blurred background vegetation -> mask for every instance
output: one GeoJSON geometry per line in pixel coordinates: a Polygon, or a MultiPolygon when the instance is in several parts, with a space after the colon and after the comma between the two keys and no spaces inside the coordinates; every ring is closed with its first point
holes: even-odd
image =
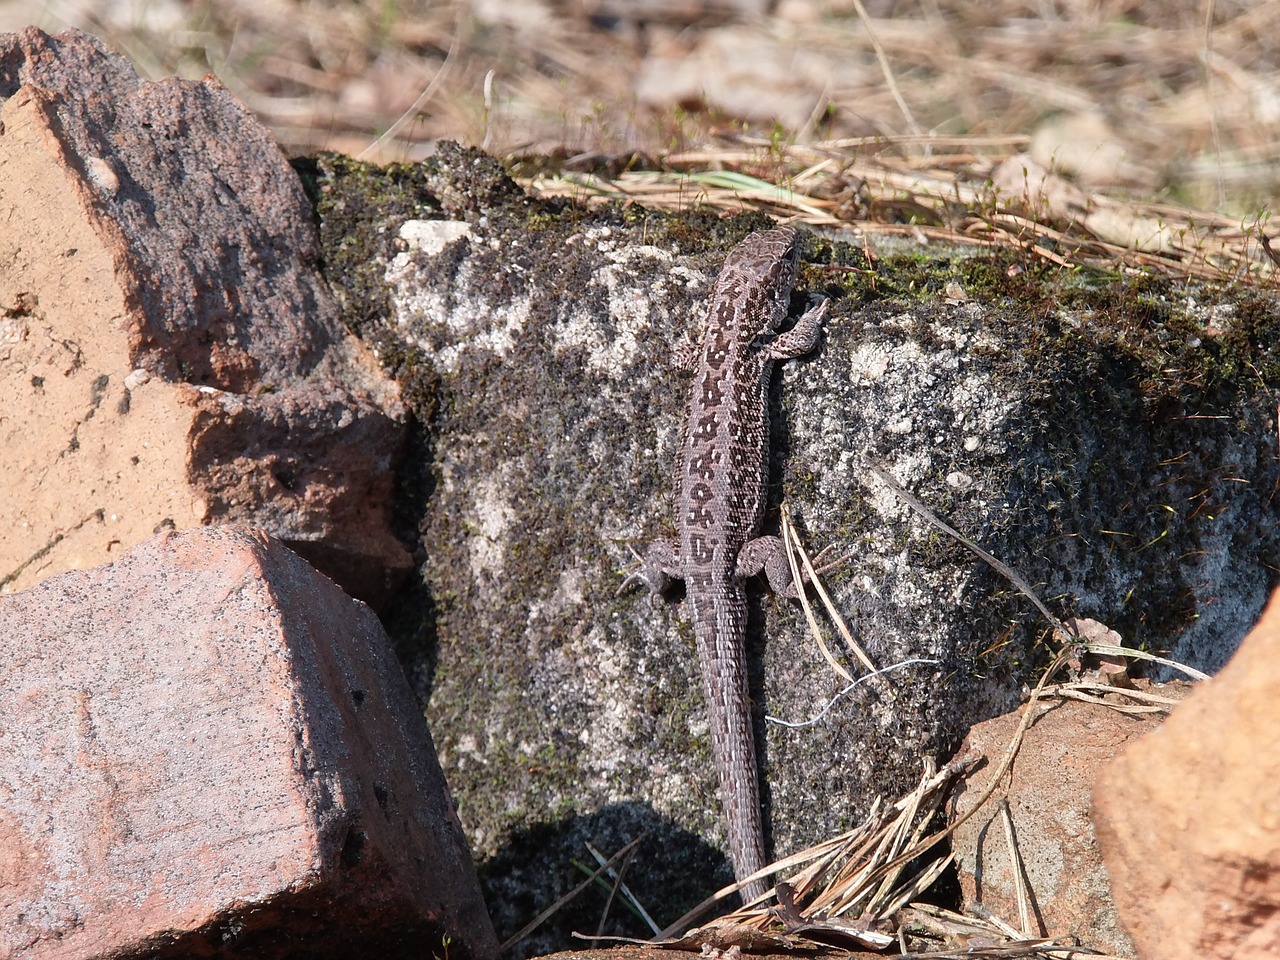
{"type": "MultiPolygon", "coordinates": [[[[620,174],[637,171],[734,171],[795,186],[812,206],[776,212],[964,231],[945,211],[954,200],[971,207],[977,195],[956,193],[955,184],[984,184],[1009,157],[1058,174],[1078,193],[1048,204],[1056,209],[1012,211],[1072,237],[1165,252],[1186,224],[1249,241],[1265,235],[1280,176],[1280,0],[494,0],[221,0],[0,0],[0,29],[80,27],[129,57],[144,78],[216,76],[271,128],[289,155],[334,150],[381,163],[421,160],[441,137],[475,145],[536,173],[578,171],[625,190],[620,174]],[[1146,204],[1138,213],[1155,230],[1178,221],[1158,243],[1085,223],[1080,210],[1119,201],[1146,204]]],[[[1257,242],[1241,256],[1269,272],[1275,264],[1257,242]]],[[[740,199],[754,181],[725,182],[740,199]]]]}

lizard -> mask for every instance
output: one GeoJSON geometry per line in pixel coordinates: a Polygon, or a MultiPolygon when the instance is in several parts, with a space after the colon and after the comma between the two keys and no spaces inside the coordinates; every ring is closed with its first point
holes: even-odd
{"type": "MultiPolygon", "coordinates": [[[[653,541],[639,569],[625,579],[619,592],[638,579],[656,596],[667,591],[673,580],[684,580],[708,713],[713,759],[724,815],[731,864],[739,882],[765,867],[765,850],[745,653],[747,618],[746,579],[764,571],[774,592],[795,597],[796,590],[780,539],[759,535],[766,504],[769,438],[767,394],[774,363],[811,352],[820,336],[827,300],[807,310],[786,333],[777,331],[787,316],[799,259],[798,234],[794,227],[785,226],[753,233],[729,253],[716,280],[707,311],[706,329],[697,358],[675,475],[675,538],[653,541]]],[[[762,877],[742,889],[747,902],[764,895],[768,888],[762,877]]]]}

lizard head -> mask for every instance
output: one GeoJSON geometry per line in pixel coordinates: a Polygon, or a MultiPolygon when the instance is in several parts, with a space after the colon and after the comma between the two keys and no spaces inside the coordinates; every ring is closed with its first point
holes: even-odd
{"type": "Polygon", "coordinates": [[[775,331],[788,314],[791,293],[796,277],[799,252],[796,228],[785,226],[749,234],[727,257],[716,282],[715,303],[723,305],[733,304],[746,324],[738,323],[739,335],[753,338],[761,334],[775,331]]]}

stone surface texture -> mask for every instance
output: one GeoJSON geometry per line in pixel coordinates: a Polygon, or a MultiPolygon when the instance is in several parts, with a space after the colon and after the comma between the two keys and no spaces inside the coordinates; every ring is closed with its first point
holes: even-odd
{"type": "MultiPolygon", "coordinates": [[[[1078,936],[1084,944],[1120,956],[1133,956],[1133,945],[1118,918],[1090,819],[1090,797],[1097,771],[1130,741],[1157,726],[1163,715],[1129,716],[1102,705],[1066,700],[1038,704],[1009,774],[981,809],[957,828],[952,840],[966,910],[989,911],[1017,928],[1019,924],[1014,868],[999,803],[1006,800],[1032,910],[1030,936],[1078,936]]],[[[959,753],[985,756],[987,762],[966,780],[954,803],[955,817],[967,814],[989,786],[1022,719],[1022,709],[973,726],[959,753]]],[[[1152,692],[1175,699],[1186,695],[1187,684],[1176,682],[1145,687],[1152,692]]]]}
{"type": "Polygon", "coordinates": [[[316,229],[299,181],[264,128],[216,80],[140,82],[127,62],[76,30],[50,37],[34,28],[0,37],[0,335],[0,487],[0,586],[19,590],[53,573],[100,564],[161,529],[230,521],[249,522],[286,541],[358,596],[381,603],[411,564],[389,527],[393,461],[403,446],[404,411],[396,389],[342,324],[334,298],[319,273],[316,229]]]}
{"type": "Polygon", "coordinates": [[[0,598],[0,812],[0,956],[37,960],[94,956],[346,956],[350,955],[495,957],[496,947],[467,848],[425,724],[376,617],[295,555],[264,535],[235,526],[159,534],[106,566],[49,577],[30,590],[0,598]]]}
{"type": "Polygon", "coordinates": [[[1280,594],[1276,592],[1260,620],[1219,675],[1204,683],[1156,730],[1133,743],[1101,772],[1094,790],[1094,818],[1104,861],[1111,875],[1116,905],[1144,960],[1204,960],[1208,958],[1255,960],[1280,956],[1280,756],[1275,748],[1280,716],[1280,594]]]}
{"type": "MultiPolygon", "coordinates": [[[[1043,663],[1041,617],[1001,576],[923,520],[871,471],[877,463],[941,516],[1018,571],[1061,615],[1097,619],[1125,640],[1210,671],[1219,667],[1262,607],[1280,561],[1280,528],[1267,519],[1275,454],[1275,385],[1243,370],[1272,377],[1280,331],[1274,299],[1154,279],[1099,288],[1024,260],[912,247],[901,254],[810,236],[792,313],[822,294],[833,298],[822,342],[812,356],[782,364],[772,396],[771,533],[783,498],[813,551],[831,544],[844,563],[827,576],[836,604],[877,666],[910,663],[827,704],[845,686],[819,653],[796,606],[750,584],[749,669],[774,851],[783,856],[858,823],[874,796],[894,797],[918,781],[923,756],[949,757],[972,723],[1009,711],[1043,663]]],[[[636,207],[589,209],[523,198],[481,153],[445,148],[429,163],[382,178],[322,157],[320,210],[330,281],[352,296],[374,289],[361,331],[391,358],[415,358],[420,395],[406,391],[434,435],[415,468],[431,478],[422,525],[424,593],[411,618],[429,652],[417,673],[443,765],[458,796],[499,931],[512,933],[536,910],[529,891],[566,892],[585,841],[607,854],[645,834],[627,878],[640,898],[685,898],[654,910],[679,915],[728,872],[714,872],[723,838],[693,641],[685,610],[617,589],[634,562],[630,549],[672,532],[670,487],[690,386],[679,356],[702,335],[707,295],[726,252],[767,217],[668,216],[636,207]],[[416,226],[400,234],[406,220],[466,221],[467,229],[416,226]]],[[[555,931],[594,920],[556,917],[522,948],[535,955],[564,942],[555,931]]]]}

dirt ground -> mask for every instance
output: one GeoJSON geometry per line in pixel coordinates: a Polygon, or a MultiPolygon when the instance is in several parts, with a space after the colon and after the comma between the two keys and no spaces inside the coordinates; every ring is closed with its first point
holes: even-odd
{"type": "Polygon", "coordinates": [[[381,162],[422,159],[440,137],[457,139],[507,158],[529,154],[636,167],[659,157],[685,169],[737,168],[744,151],[760,160],[801,146],[844,158],[886,154],[915,163],[942,149],[998,158],[1025,151],[1087,191],[1212,212],[1263,227],[1280,178],[1280,1],[1228,0],[538,0],[413,0],[358,3],[341,0],[50,0],[0,0],[0,30],[32,23],[52,32],[73,25],[97,34],[133,60],[144,77],[216,75],[271,127],[285,150],[296,155],[328,148],[381,162]]]}

